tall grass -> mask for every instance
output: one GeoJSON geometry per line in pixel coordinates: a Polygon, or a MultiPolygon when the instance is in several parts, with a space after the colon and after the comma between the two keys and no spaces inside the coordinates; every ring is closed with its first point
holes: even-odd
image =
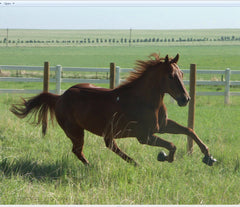
{"type": "MultiPolygon", "coordinates": [[[[0,204],[7,204],[239,204],[239,177],[240,173],[239,164],[239,131],[236,126],[240,120],[239,115],[240,109],[236,105],[224,106],[220,100],[208,104],[200,98],[196,110],[196,131],[201,138],[209,147],[211,152],[219,161],[212,167],[207,166],[201,162],[202,154],[195,143],[193,156],[188,156],[186,152],[186,137],[182,135],[172,135],[164,134],[160,136],[173,142],[177,147],[176,160],[171,164],[158,162],[156,158],[158,153],[161,149],[140,144],[134,139],[125,139],[117,140],[119,147],[139,163],[141,167],[134,167],[125,162],[105,147],[103,139],[86,132],[84,153],[92,165],[85,167],[74,155],[71,151],[71,142],[57,125],[54,127],[50,126],[46,137],[41,137],[41,128],[31,125],[25,120],[19,120],[7,111],[11,103],[16,102],[19,98],[8,95],[1,96],[0,140],[1,144],[0,174],[1,190],[0,204]]],[[[187,121],[187,107],[181,109],[175,104],[171,104],[169,100],[165,100],[168,107],[169,117],[185,125],[187,121]]]]}

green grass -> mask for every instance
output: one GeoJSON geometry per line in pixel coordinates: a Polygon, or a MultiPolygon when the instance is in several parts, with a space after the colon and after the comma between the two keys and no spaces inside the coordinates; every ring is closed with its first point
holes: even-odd
{"type": "Polygon", "coordinates": [[[0,62],[1,65],[24,65],[41,66],[45,61],[49,61],[51,66],[56,66],[58,63],[64,67],[109,67],[110,62],[114,62],[122,68],[131,68],[134,66],[136,59],[146,59],[150,54],[155,52],[160,53],[162,57],[168,54],[174,57],[178,52],[180,56],[179,64],[181,68],[189,68],[190,63],[195,63],[199,69],[225,69],[229,67],[232,69],[238,69],[239,67],[238,61],[240,52],[239,46],[220,46],[170,46],[126,47],[72,47],[45,47],[41,48],[31,47],[23,47],[0,48],[1,57],[0,62]]]}
{"type": "MultiPolygon", "coordinates": [[[[240,193],[239,179],[240,175],[239,162],[240,133],[239,129],[240,117],[240,97],[231,97],[231,105],[224,106],[224,97],[196,97],[195,130],[204,143],[208,145],[210,151],[218,161],[212,168],[200,162],[203,156],[195,143],[193,156],[188,156],[186,152],[186,136],[162,134],[161,137],[173,142],[177,146],[176,159],[172,164],[158,162],[156,158],[161,148],[147,146],[139,144],[135,138],[117,140],[118,146],[141,165],[136,168],[130,165],[106,148],[102,138],[86,132],[84,152],[92,166],[86,168],[75,156],[71,151],[72,146],[70,141],[58,125],[50,125],[46,137],[41,136],[41,127],[29,124],[26,120],[21,120],[10,113],[9,109],[12,103],[18,103],[21,96],[26,97],[33,96],[30,94],[0,94],[0,204],[156,204],[240,204],[239,191],[240,193]]],[[[64,67],[109,67],[109,62],[114,62],[122,68],[132,68],[136,59],[146,59],[152,52],[160,52],[161,56],[181,54],[179,64],[182,69],[189,68],[190,63],[197,63],[197,69],[224,69],[229,68],[239,70],[240,47],[234,44],[222,45],[217,43],[209,45],[201,45],[171,44],[125,47],[119,46],[109,47],[35,47],[0,47],[0,65],[43,65],[44,61],[49,61],[51,66],[60,64],[64,67]]],[[[166,96],[165,101],[168,111],[168,117],[186,126],[188,107],[181,108],[174,104],[166,96]]],[[[19,35],[26,39],[38,34],[40,38],[59,38],[59,31],[48,31],[49,36],[45,36],[46,31],[32,31],[27,33],[18,29],[14,35],[10,29],[9,34],[11,38],[19,35]]],[[[165,35],[196,35],[202,36],[207,32],[215,37],[227,31],[182,31],[165,31],[165,35]]],[[[12,88],[41,89],[42,85],[38,83],[13,83],[1,82],[0,88],[12,88]]],[[[67,31],[62,38],[77,37],[79,31],[67,31]]],[[[148,31],[146,34],[142,31],[137,35],[155,35],[158,31],[148,31]]],[[[197,90],[215,90],[222,91],[221,86],[217,89],[202,87],[197,90]]],[[[237,35],[238,30],[231,31],[225,35],[237,35]]],[[[66,89],[72,84],[63,84],[62,89],[66,89]]],[[[109,31],[105,31],[104,37],[113,34],[109,31]]],[[[96,31],[86,34],[95,37],[96,31]]],[[[0,30],[0,34],[4,36],[4,30],[0,30]]],[[[221,79],[221,77],[208,77],[214,79],[221,79]]],[[[54,89],[55,85],[51,84],[50,89],[54,89]]],[[[235,80],[240,80],[236,77],[231,77],[235,80]]],[[[102,35],[101,31],[98,35],[102,35]]]]}
{"type": "MultiPolygon", "coordinates": [[[[134,139],[122,139],[117,141],[121,149],[131,156],[139,163],[140,167],[134,167],[125,162],[105,147],[103,139],[86,132],[84,153],[91,163],[91,167],[85,167],[75,156],[71,151],[71,142],[56,124],[54,129],[51,125],[45,138],[41,137],[41,127],[37,127],[30,124],[25,120],[18,119],[8,111],[11,103],[18,101],[19,97],[8,95],[1,95],[0,107],[0,133],[1,152],[0,169],[0,204],[239,204],[239,178],[240,174],[239,163],[239,132],[238,127],[240,110],[238,105],[224,106],[216,97],[213,102],[206,104],[204,99],[198,98],[196,112],[195,130],[201,138],[209,147],[211,152],[218,161],[213,167],[207,166],[201,162],[202,154],[195,143],[193,156],[186,155],[186,137],[182,135],[171,135],[165,134],[160,136],[173,142],[177,147],[176,160],[171,164],[158,162],[156,158],[160,148],[141,145],[134,139]]],[[[168,107],[169,117],[185,125],[187,121],[187,107],[181,109],[175,104],[170,104],[167,97],[166,103],[168,107]]],[[[235,102],[240,103],[239,99],[235,102]]]]}
{"type": "MultiPolygon", "coordinates": [[[[12,29],[8,29],[8,40],[12,42],[7,45],[12,46],[79,46],[92,46],[90,45],[114,46],[118,45],[123,46],[127,46],[129,45],[128,41],[130,37],[130,30],[30,30],[12,29]],[[43,43],[25,43],[26,40],[37,41],[46,41],[43,43]],[[127,43],[121,43],[121,38],[127,39],[127,43]],[[68,43],[56,43],[56,40],[61,41],[68,41],[68,43]],[[115,39],[115,43],[109,43],[108,39],[115,39]],[[86,43],[76,43],[76,41],[84,41],[85,39],[86,43]],[[103,41],[102,43],[97,43],[97,39],[100,41],[101,38],[103,41]],[[47,40],[50,43],[46,43],[47,40]]],[[[131,32],[131,40],[143,39],[142,40],[151,38],[159,38],[164,42],[148,42],[132,43],[132,45],[156,45],[160,46],[165,45],[165,46],[174,45],[219,45],[223,44],[232,45],[239,45],[240,41],[217,41],[223,37],[226,37],[238,39],[239,37],[239,29],[225,29],[191,30],[134,30],[134,28],[131,32]],[[182,39],[194,38],[192,39],[207,39],[208,41],[180,42],[175,42],[181,38],[182,39]],[[172,40],[172,39],[176,40],[173,42],[168,42],[168,39],[172,40]]],[[[1,29],[0,32],[0,46],[6,46],[6,43],[4,43],[4,39],[7,38],[7,29],[1,29]]]]}
{"type": "MultiPolygon", "coordinates": [[[[171,56],[175,56],[178,52],[180,55],[179,66],[183,69],[188,69],[190,64],[193,63],[197,64],[197,69],[214,70],[224,70],[229,67],[232,70],[239,70],[240,46],[220,45],[217,46],[164,46],[160,47],[156,46],[140,47],[122,47],[118,46],[114,47],[42,47],[38,48],[34,47],[16,47],[4,48],[0,47],[0,55],[1,53],[0,65],[18,65],[39,66],[43,65],[45,61],[49,61],[51,66],[55,66],[59,64],[65,67],[100,67],[104,68],[109,67],[111,61],[122,68],[133,68],[135,64],[135,61],[139,59],[146,60],[151,53],[156,52],[160,52],[162,57],[168,54],[171,56]]],[[[0,88],[19,88],[40,89],[42,88],[41,84],[23,83],[12,83],[0,82],[0,88]]],[[[197,79],[214,80],[221,80],[221,75],[198,75],[197,79]]],[[[223,87],[203,87],[196,90],[207,91],[223,91],[223,87]]],[[[86,74],[73,73],[69,74],[64,72],[63,77],[82,77],[86,74]]],[[[230,80],[240,80],[240,75],[232,75],[230,80]]],[[[62,89],[66,89],[72,85],[70,84],[63,84],[62,89]]],[[[231,91],[239,91],[239,88],[231,88],[231,91]]],[[[50,89],[55,89],[55,85],[52,83],[50,89]]],[[[101,74],[102,78],[106,78],[107,74],[101,74]]],[[[188,74],[183,77],[188,80],[188,74]]],[[[36,76],[43,76],[39,72],[36,76]]],[[[13,75],[15,75],[16,71],[12,71],[13,75]]],[[[54,71],[51,72],[52,76],[54,76],[54,71]]]]}

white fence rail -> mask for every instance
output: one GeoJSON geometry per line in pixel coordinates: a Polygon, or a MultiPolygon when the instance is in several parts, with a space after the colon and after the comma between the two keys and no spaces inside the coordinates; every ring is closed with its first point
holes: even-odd
{"type": "MultiPolygon", "coordinates": [[[[50,78],[49,81],[56,84],[55,90],[49,90],[53,93],[60,94],[64,91],[61,88],[61,83],[92,83],[97,84],[101,83],[108,84],[110,83],[110,79],[89,79],[67,78],[62,78],[62,72],[91,72],[89,73],[102,72],[109,73],[111,68],[100,68],[66,67],[62,67],[60,64],[54,67],[50,67],[50,71],[55,71],[55,78],[50,78]]],[[[240,92],[230,92],[230,86],[240,86],[240,81],[230,81],[231,75],[240,75],[240,71],[236,71],[228,69],[224,70],[197,70],[197,74],[219,74],[224,76],[224,80],[220,81],[204,80],[197,80],[196,85],[212,85],[216,86],[220,85],[225,86],[225,92],[197,92],[196,95],[199,96],[225,96],[225,103],[229,103],[230,96],[240,96],[240,92]]],[[[42,71],[43,73],[44,67],[42,66],[18,66],[0,65],[0,70],[12,70],[19,71],[23,70],[36,71],[42,71]]],[[[11,77],[0,77],[0,81],[13,82],[43,82],[43,78],[33,78],[11,77]]],[[[30,93],[34,94],[42,92],[42,89],[35,90],[19,89],[0,89],[0,93],[30,93]]],[[[115,85],[118,86],[122,82],[121,75],[123,73],[128,73],[134,69],[123,69],[116,65],[116,76],[115,85]]],[[[181,70],[186,74],[187,74],[191,71],[188,69],[181,70]]],[[[184,83],[189,86],[189,81],[185,79],[184,83]]]]}
{"type": "MultiPolygon", "coordinates": [[[[219,74],[224,76],[225,77],[224,80],[220,81],[204,80],[198,80],[196,81],[196,85],[209,85],[216,86],[220,85],[225,86],[225,91],[223,92],[196,92],[196,95],[199,96],[224,96],[224,103],[227,104],[229,103],[230,96],[240,96],[240,92],[230,92],[230,87],[233,86],[240,86],[240,81],[230,81],[231,75],[240,75],[240,71],[232,70],[231,71],[228,67],[226,70],[197,70],[197,74],[219,74]]],[[[132,69],[121,69],[120,67],[116,67],[116,85],[118,85],[124,80],[120,78],[120,74],[123,73],[128,73],[134,70],[132,69]]],[[[183,69],[184,74],[186,74],[190,73],[190,70],[188,69],[183,69]]],[[[189,85],[189,80],[184,80],[184,84],[187,85],[189,85]]]]}
{"type": "MultiPolygon", "coordinates": [[[[50,92],[58,94],[62,94],[63,90],[61,90],[61,83],[93,83],[97,84],[100,83],[104,83],[109,84],[110,80],[108,79],[88,79],[66,78],[62,78],[62,73],[63,71],[67,72],[71,71],[72,72],[109,72],[109,68],[93,68],[67,67],[63,67],[60,65],[58,65],[54,67],[50,67],[50,71],[55,71],[55,78],[51,78],[50,77],[49,82],[57,84],[56,85],[55,90],[50,90],[50,92]]],[[[7,70],[24,71],[28,70],[29,71],[39,71],[43,72],[44,68],[44,66],[18,66],[0,65],[0,70],[7,70]]],[[[33,78],[11,77],[0,77],[0,83],[1,81],[8,82],[43,82],[43,78],[33,78]]],[[[42,92],[44,90],[40,89],[36,90],[21,89],[0,89],[0,93],[29,93],[33,94],[42,92]]]]}

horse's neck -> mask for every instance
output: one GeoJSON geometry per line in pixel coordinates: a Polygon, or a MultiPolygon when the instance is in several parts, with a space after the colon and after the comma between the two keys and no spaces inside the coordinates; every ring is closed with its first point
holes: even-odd
{"type": "Polygon", "coordinates": [[[129,97],[129,99],[133,98],[136,99],[136,103],[139,99],[140,102],[143,102],[156,109],[162,106],[163,104],[164,93],[163,93],[159,87],[151,83],[144,80],[140,80],[138,79],[130,83],[128,83],[121,88],[121,93],[123,93],[129,97]]]}

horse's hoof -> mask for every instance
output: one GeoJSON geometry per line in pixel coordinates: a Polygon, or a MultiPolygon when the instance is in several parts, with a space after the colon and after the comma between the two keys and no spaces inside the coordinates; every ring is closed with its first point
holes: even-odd
{"type": "Polygon", "coordinates": [[[211,156],[206,155],[205,156],[202,161],[206,164],[210,166],[213,166],[213,163],[217,161],[217,160],[210,155],[211,156]]]}
{"type": "Polygon", "coordinates": [[[167,160],[167,156],[165,152],[161,151],[158,155],[157,160],[162,162],[167,160]]]}

